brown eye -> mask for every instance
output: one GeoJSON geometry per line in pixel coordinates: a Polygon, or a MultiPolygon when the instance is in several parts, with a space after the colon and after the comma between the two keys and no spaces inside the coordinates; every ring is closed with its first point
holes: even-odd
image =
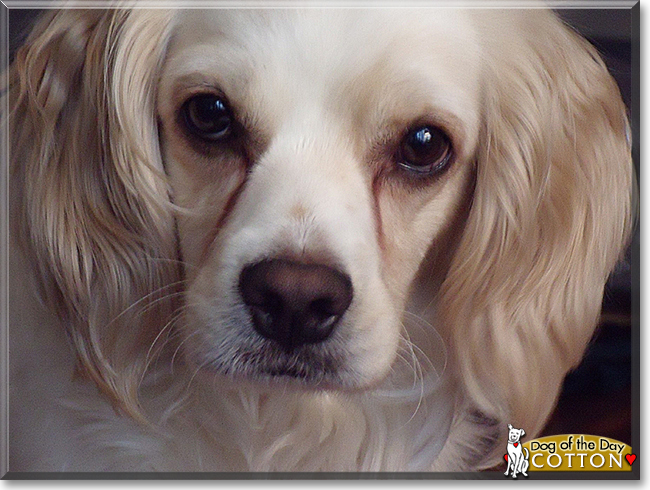
{"type": "Polygon", "coordinates": [[[189,131],[200,138],[211,141],[215,141],[223,139],[231,133],[233,120],[230,111],[225,102],[221,97],[213,94],[201,94],[193,97],[186,101],[182,108],[182,113],[186,125],[189,131]]]}
{"type": "Polygon", "coordinates": [[[401,167],[411,172],[419,174],[430,175],[438,172],[445,168],[450,161],[453,154],[452,147],[449,137],[441,130],[432,126],[421,126],[410,131],[404,138],[401,143],[398,158],[398,162],[401,167]]]}

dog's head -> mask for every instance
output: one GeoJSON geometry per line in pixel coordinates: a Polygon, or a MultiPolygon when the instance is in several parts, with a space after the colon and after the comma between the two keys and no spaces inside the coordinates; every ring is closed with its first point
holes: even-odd
{"type": "Polygon", "coordinates": [[[508,441],[512,443],[518,442],[526,433],[525,433],[524,429],[519,429],[515,428],[510,424],[508,424],[508,441]]]}
{"type": "Polygon", "coordinates": [[[387,376],[398,353],[406,308],[415,308],[433,322],[450,349],[452,370],[471,402],[489,416],[506,417],[534,431],[544,422],[565,372],[578,361],[597,321],[604,283],[628,235],[632,173],[624,107],[614,83],[594,50],[545,11],[372,10],[242,11],[69,10],[47,14],[16,58],[12,85],[15,217],[38,270],[46,299],[68,323],[84,370],[123,407],[134,410],[138,382],[160,346],[171,343],[189,364],[204,371],[256,379],[296,379],[318,388],[365,389],[387,376]]]}

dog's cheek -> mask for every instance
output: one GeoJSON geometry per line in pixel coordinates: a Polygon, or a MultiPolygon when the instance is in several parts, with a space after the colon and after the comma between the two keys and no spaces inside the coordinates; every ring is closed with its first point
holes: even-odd
{"type": "Polygon", "coordinates": [[[237,317],[234,310],[226,306],[232,303],[232,299],[227,290],[214,283],[215,276],[207,267],[201,270],[189,286],[185,294],[187,307],[184,311],[179,323],[181,338],[182,355],[191,364],[197,366],[203,366],[221,361],[224,365],[232,360],[222,358],[229,353],[224,349],[218,350],[217,346],[235,345],[245,332],[243,328],[245,324],[244,320],[237,317]]]}
{"type": "Polygon", "coordinates": [[[217,351],[215,347],[226,344],[234,345],[246,332],[242,327],[247,320],[240,317],[228,306],[235,302],[234,296],[228,284],[224,282],[224,276],[217,274],[218,262],[214,259],[216,245],[222,238],[220,233],[225,226],[238,191],[245,179],[245,172],[234,162],[207,162],[185,151],[179,149],[178,145],[167,145],[164,149],[166,169],[170,179],[173,200],[178,209],[176,216],[180,256],[185,272],[184,299],[185,307],[176,323],[181,335],[179,352],[190,365],[203,366],[217,362],[229,363],[224,357],[229,353],[217,351]]]}
{"type": "Polygon", "coordinates": [[[349,364],[349,370],[361,385],[370,385],[384,378],[388,373],[396,358],[401,336],[400,310],[396,309],[393,304],[393,300],[387,290],[379,280],[374,284],[370,284],[368,289],[358,296],[363,299],[350,313],[348,321],[348,344],[345,349],[348,353],[347,360],[349,364]]]}
{"type": "MultiPolygon", "coordinates": [[[[414,185],[404,178],[388,178],[376,185],[375,195],[380,234],[378,238],[382,257],[382,272],[384,281],[394,298],[406,298],[409,289],[414,283],[417,274],[423,264],[433,257],[436,262],[448,260],[447,251],[453,251],[455,242],[458,238],[458,231],[462,228],[471,195],[472,167],[468,162],[458,161],[445,175],[422,185],[414,185]]],[[[430,276],[443,273],[443,264],[431,264],[431,269],[423,280],[434,285],[440,278],[430,276]]],[[[405,302],[401,302],[398,307],[403,307],[405,302]]]]}
{"type": "Polygon", "coordinates": [[[427,251],[432,239],[439,227],[435,221],[429,222],[420,218],[418,208],[398,200],[390,193],[386,192],[380,195],[378,199],[380,214],[382,235],[380,239],[382,263],[382,275],[388,289],[394,298],[404,297],[405,293],[412,281],[427,251]]]}
{"type": "Polygon", "coordinates": [[[206,259],[213,243],[228,218],[237,194],[245,179],[245,171],[243,166],[231,161],[219,161],[207,162],[172,146],[165,149],[166,169],[170,179],[174,204],[178,207],[177,220],[181,257],[186,266],[186,273],[191,277],[206,259]]]}

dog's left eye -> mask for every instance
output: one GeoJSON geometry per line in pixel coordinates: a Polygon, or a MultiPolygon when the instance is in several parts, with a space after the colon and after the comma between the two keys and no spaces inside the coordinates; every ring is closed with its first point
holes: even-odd
{"type": "Polygon", "coordinates": [[[222,139],[230,134],[232,127],[232,117],[230,111],[225,102],[221,97],[213,94],[201,94],[193,97],[186,101],[182,108],[182,114],[188,130],[197,136],[203,139],[214,141],[222,139]]]}
{"type": "Polygon", "coordinates": [[[398,158],[398,162],[401,167],[415,173],[428,175],[436,173],[444,169],[451,160],[453,155],[451,141],[445,132],[440,129],[433,126],[420,126],[410,131],[404,138],[401,143],[398,158]]]}

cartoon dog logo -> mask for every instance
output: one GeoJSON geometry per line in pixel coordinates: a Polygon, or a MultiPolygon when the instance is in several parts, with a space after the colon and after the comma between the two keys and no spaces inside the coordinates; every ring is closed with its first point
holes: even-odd
{"type": "Polygon", "coordinates": [[[507,468],[505,474],[507,477],[511,469],[511,476],[516,479],[519,472],[524,476],[528,477],[527,472],[529,465],[529,451],[521,445],[520,439],[525,435],[525,431],[522,429],[513,428],[512,424],[508,424],[509,434],[508,433],[507,454],[507,468]]]}

